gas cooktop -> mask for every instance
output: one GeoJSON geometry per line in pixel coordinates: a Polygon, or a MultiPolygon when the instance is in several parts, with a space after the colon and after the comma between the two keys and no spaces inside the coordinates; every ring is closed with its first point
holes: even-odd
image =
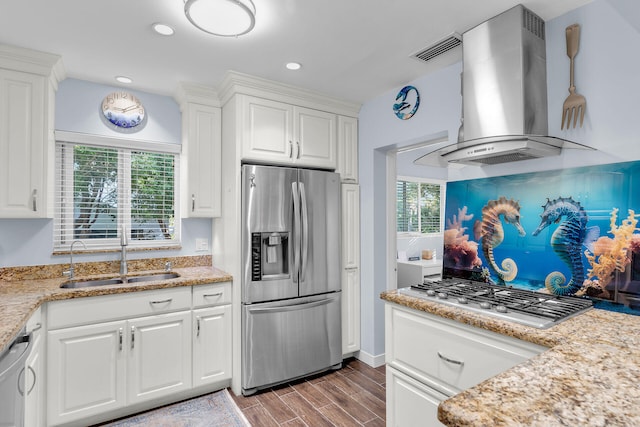
{"type": "Polygon", "coordinates": [[[444,279],[437,281],[425,281],[425,283],[398,289],[398,293],[443,304],[538,328],[545,329],[593,307],[592,300],[569,296],[559,296],[546,294],[533,291],[460,279],[444,279]]]}

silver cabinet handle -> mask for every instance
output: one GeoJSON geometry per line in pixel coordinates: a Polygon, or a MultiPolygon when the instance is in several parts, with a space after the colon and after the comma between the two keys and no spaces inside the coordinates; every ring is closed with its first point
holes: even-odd
{"type": "MultiPolygon", "coordinates": [[[[18,380],[17,385],[19,394],[22,396],[28,395],[32,392],[35,387],[37,380],[36,372],[35,371],[31,366],[27,366],[26,368],[22,368],[18,376],[18,380]],[[26,369],[27,369],[32,373],[33,377],[33,381],[32,385],[27,389],[29,390],[23,390],[21,387],[22,382],[22,378],[25,373],[26,369]]],[[[25,380],[25,384],[26,386],[26,382],[25,380]]]]}
{"type": "Polygon", "coordinates": [[[195,194],[192,194],[192,212],[196,211],[195,210],[195,194]]]}
{"type": "Polygon", "coordinates": [[[37,212],[37,189],[34,189],[32,192],[32,208],[34,212],[37,212]]]}
{"type": "Polygon", "coordinates": [[[288,156],[289,158],[293,158],[293,145],[291,140],[289,140],[289,156],[288,156]]]}
{"type": "Polygon", "coordinates": [[[120,328],[118,332],[119,347],[119,351],[122,351],[123,349],[123,328],[120,328]]]}
{"type": "Polygon", "coordinates": [[[197,330],[196,337],[199,337],[200,333],[200,324],[201,320],[200,316],[197,316],[196,318],[197,330]]]}
{"type": "Polygon", "coordinates": [[[131,349],[134,349],[135,343],[135,326],[132,326],[131,329],[131,349]]]}
{"type": "Polygon", "coordinates": [[[219,297],[223,295],[223,293],[221,292],[216,292],[218,293],[208,294],[203,294],[203,296],[204,298],[219,297]]]}
{"type": "Polygon", "coordinates": [[[445,356],[438,351],[437,354],[439,358],[447,362],[461,366],[465,365],[463,361],[456,360],[445,356]]]}
{"type": "Polygon", "coordinates": [[[172,298],[167,298],[169,299],[154,301],[150,301],[149,303],[153,305],[158,304],[170,303],[172,300],[172,298]]]}
{"type": "Polygon", "coordinates": [[[296,158],[299,159],[300,159],[300,145],[298,140],[296,143],[297,153],[296,158]]]}

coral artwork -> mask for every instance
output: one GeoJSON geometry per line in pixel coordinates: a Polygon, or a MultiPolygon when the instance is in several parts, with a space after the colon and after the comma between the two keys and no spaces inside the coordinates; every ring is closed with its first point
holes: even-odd
{"type": "Polygon", "coordinates": [[[630,261],[630,252],[640,246],[639,236],[633,234],[637,229],[637,216],[633,210],[628,210],[628,217],[621,221],[621,226],[616,225],[618,208],[614,208],[611,214],[609,233],[614,236],[613,238],[602,236],[594,243],[592,251],[585,251],[585,255],[591,267],[588,271],[588,275],[581,293],[602,298],[610,298],[607,286],[612,280],[615,271],[623,272],[630,261]]]}
{"type": "Polygon", "coordinates": [[[453,215],[453,219],[447,219],[447,226],[444,232],[444,260],[445,266],[460,269],[466,270],[481,266],[482,262],[478,255],[478,243],[469,240],[469,235],[466,234],[467,228],[462,226],[462,222],[471,220],[474,214],[467,214],[467,207],[465,206],[458,210],[458,215],[453,215]]]}

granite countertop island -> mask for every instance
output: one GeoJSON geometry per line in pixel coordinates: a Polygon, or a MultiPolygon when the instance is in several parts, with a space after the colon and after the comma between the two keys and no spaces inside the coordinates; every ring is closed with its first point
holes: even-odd
{"type": "Polygon", "coordinates": [[[564,321],[548,329],[542,330],[399,294],[395,290],[381,293],[383,300],[434,314],[470,325],[548,347],[547,351],[442,402],[438,409],[438,419],[449,426],[640,426],[640,317],[594,309],[564,321]]]}
{"type": "MultiPolygon", "coordinates": [[[[68,279],[61,274],[63,268],[69,265],[58,265],[35,267],[7,268],[0,269],[0,353],[11,342],[37,308],[44,303],[50,301],[159,289],[231,281],[232,277],[227,273],[211,266],[211,256],[185,257],[171,260],[174,266],[171,271],[180,274],[178,278],[166,280],[157,280],[127,284],[88,287],[82,288],[60,288],[68,279]]],[[[108,272],[117,270],[119,265],[111,263],[88,263],[78,265],[76,269],[76,280],[112,277],[117,274],[108,272]]],[[[130,261],[130,275],[142,275],[163,272],[166,259],[130,261]]]]}

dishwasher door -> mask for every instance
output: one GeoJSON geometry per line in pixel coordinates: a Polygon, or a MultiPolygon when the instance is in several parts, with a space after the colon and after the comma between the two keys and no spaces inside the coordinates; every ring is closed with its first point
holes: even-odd
{"type": "Polygon", "coordinates": [[[25,381],[25,362],[28,356],[31,342],[31,334],[27,335],[23,333],[0,355],[0,426],[24,426],[25,393],[25,381]]]}
{"type": "Polygon", "coordinates": [[[242,386],[244,395],[249,395],[259,389],[332,368],[339,368],[342,362],[341,305],[341,291],[328,294],[273,302],[244,305],[242,320],[243,335],[242,344],[242,386]]]}

